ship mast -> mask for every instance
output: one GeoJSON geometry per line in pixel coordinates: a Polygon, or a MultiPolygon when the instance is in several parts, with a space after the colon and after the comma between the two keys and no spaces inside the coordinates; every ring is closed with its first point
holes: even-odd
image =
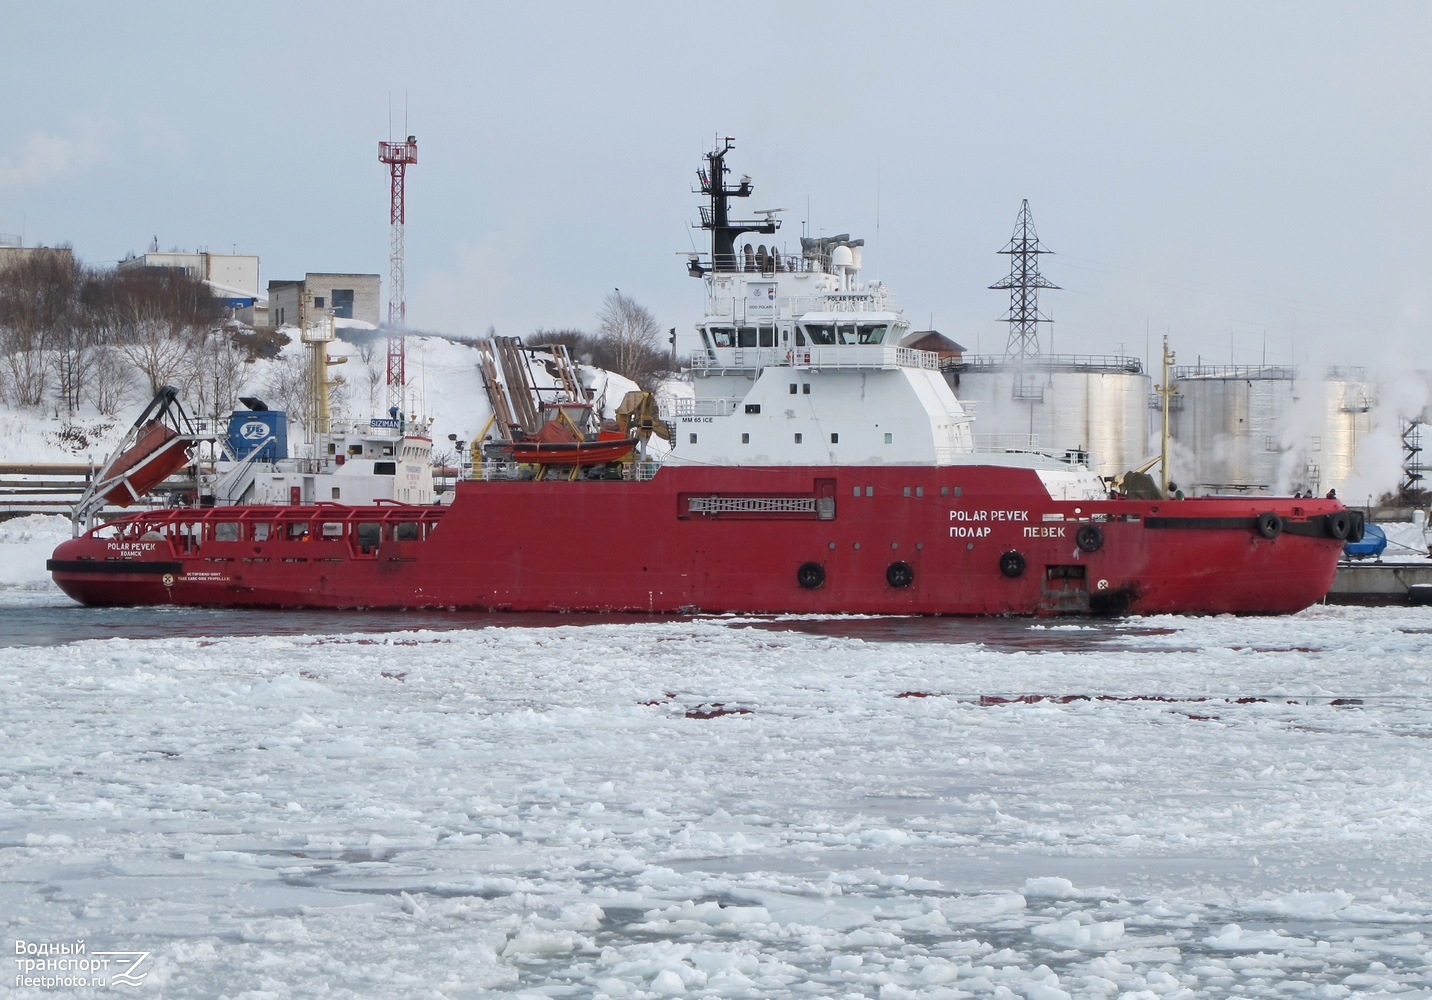
{"type": "Polygon", "coordinates": [[[708,268],[695,259],[690,261],[688,268],[690,276],[701,277],[709,271],[734,272],[740,270],[735,250],[735,239],[741,232],[774,234],[781,223],[772,217],[761,220],[734,221],[730,219],[729,199],[733,197],[749,198],[754,188],[750,177],[742,175],[738,186],[728,186],[725,176],[730,170],[725,164],[725,156],[734,146],[734,137],[725,136],[713,151],[706,155],[707,165],[698,171],[701,192],[709,197],[709,204],[700,208],[701,228],[711,233],[711,264],[708,268]]]}
{"type": "Polygon", "coordinates": [[[1169,414],[1171,397],[1176,394],[1177,388],[1171,377],[1172,367],[1176,355],[1169,349],[1167,336],[1163,338],[1162,383],[1155,386],[1156,393],[1161,397],[1162,405],[1161,440],[1161,482],[1163,495],[1168,496],[1170,491],[1169,458],[1170,428],[1169,414]]]}

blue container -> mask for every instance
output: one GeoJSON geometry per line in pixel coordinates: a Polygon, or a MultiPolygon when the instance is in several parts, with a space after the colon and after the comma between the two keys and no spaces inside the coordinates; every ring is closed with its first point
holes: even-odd
{"type": "Polygon", "coordinates": [[[1380,556],[1387,546],[1387,539],[1384,531],[1377,524],[1367,523],[1364,529],[1364,536],[1359,542],[1345,542],[1344,549],[1346,556],[1353,558],[1367,558],[1380,556]]]}
{"type": "Polygon", "coordinates": [[[229,449],[238,461],[257,451],[254,461],[275,462],[287,457],[286,414],[281,411],[234,410],[230,416],[227,438],[229,449]]]}

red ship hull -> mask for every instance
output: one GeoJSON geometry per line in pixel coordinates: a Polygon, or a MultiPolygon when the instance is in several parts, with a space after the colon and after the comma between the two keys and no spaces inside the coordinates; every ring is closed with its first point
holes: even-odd
{"type": "Polygon", "coordinates": [[[1291,613],[1322,600],[1330,587],[1344,540],[1361,523],[1337,501],[1282,498],[1056,501],[1033,471],[995,466],[790,468],[704,468],[668,466],[649,481],[461,482],[450,507],[347,506],[235,507],[131,515],[59,546],[48,566],[61,590],[84,604],[315,608],[448,608],[511,611],[821,613],[979,615],[1291,613]]]}

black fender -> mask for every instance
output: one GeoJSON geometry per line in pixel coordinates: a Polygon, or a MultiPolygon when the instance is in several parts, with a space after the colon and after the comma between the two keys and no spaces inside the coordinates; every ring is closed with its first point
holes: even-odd
{"type": "Polygon", "coordinates": [[[1075,536],[1076,545],[1081,550],[1087,553],[1092,553],[1097,551],[1102,547],[1104,539],[1102,529],[1094,524],[1084,524],[1079,527],[1075,536]]]}
{"type": "Polygon", "coordinates": [[[821,564],[814,562],[805,562],[798,568],[796,576],[798,585],[805,589],[817,589],[824,585],[826,574],[824,568],[821,564]]]}

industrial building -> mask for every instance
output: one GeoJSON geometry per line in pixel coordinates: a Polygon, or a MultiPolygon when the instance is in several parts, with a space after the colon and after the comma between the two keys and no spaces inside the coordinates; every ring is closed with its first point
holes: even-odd
{"type": "Polygon", "coordinates": [[[126,257],[116,265],[118,271],[161,268],[181,270],[188,275],[209,285],[214,295],[225,303],[234,318],[250,325],[264,325],[266,321],[265,301],[259,291],[259,256],[244,254],[218,254],[205,251],[158,251],[157,239],[143,255],[126,257]]]}
{"type": "Polygon", "coordinates": [[[10,264],[25,259],[27,255],[40,254],[58,254],[68,261],[73,262],[73,251],[68,247],[24,247],[21,238],[15,235],[7,234],[0,234],[0,268],[4,268],[10,264]]]}
{"type": "Polygon", "coordinates": [[[300,302],[307,311],[331,312],[335,319],[360,321],[376,329],[380,323],[380,276],[375,274],[333,273],[307,273],[303,280],[270,281],[268,285],[269,321],[272,326],[298,325],[300,321],[300,302]]]}

